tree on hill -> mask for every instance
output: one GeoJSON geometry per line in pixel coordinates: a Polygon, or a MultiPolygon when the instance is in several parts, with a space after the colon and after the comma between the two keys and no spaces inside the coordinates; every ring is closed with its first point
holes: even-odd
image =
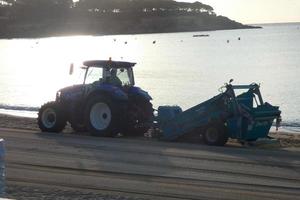
{"type": "Polygon", "coordinates": [[[70,10],[73,4],[73,0],[6,0],[6,2],[9,2],[8,6],[7,6],[10,12],[10,15],[12,19],[24,21],[22,20],[29,20],[36,21],[53,18],[62,17],[70,10]]]}
{"type": "Polygon", "coordinates": [[[178,2],[171,0],[80,0],[75,3],[75,7],[79,9],[91,12],[113,12],[117,10],[120,12],[163,12],[179,11],[192,12],[206,12],[210,14],[214,14],[213,9],[211,6],[199,2],[189,3],[182,2],[178,2]]]}

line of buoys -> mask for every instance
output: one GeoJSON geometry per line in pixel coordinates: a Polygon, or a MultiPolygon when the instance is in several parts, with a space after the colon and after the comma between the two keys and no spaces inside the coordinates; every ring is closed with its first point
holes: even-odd
{"type": "MultiPolygon", "coordinates": [[[[230,40],[228,38],[227,43],[230,43],[230,40]]],[[[241,37],[238,37],[239,42],[241,39],[241,37]]]]}
{"type": "MultiPolygon", "coordinates": [[[[152,43],[155,44],[156,44],[156,40],[153,40],[152,43]]],[[[127,42],[126,40],[124,43],[125,45],[129,43],[127,42]]],[[[114,42],[116,42],[116,39],[113,39],[114,42]]],[[[182,43],[182,40],[181,41],[182,43]]]]}

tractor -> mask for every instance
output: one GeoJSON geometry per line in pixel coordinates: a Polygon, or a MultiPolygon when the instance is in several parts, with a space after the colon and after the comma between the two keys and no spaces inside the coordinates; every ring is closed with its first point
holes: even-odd
{"type": "Polygon", "coordinates": [[[83,84],[75,85],[61,89],[56,94],[56,100],[45,104],[39,109],[38,116],[38,125],[42,132],[62,132],[68,122],[75,132],[89,132],[95,136],[115,136],[120,133],[124,135],[139,135],[148,131],[151,123],[147,123],[153,119],[153,108],[151,102],[152,98],[148,93],[140,88],[135,86],[134,79],[133,68],[136,63],[116,61],[108,60],[97,60],[85,61],[82,68],[85,70],[85,74],[83,84]]]}

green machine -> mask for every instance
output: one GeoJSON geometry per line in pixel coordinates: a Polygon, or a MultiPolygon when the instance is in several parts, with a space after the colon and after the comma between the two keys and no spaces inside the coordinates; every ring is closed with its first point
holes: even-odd
{"type": "Polygon", "coordinates": [[[158,109],[157,122],[158,126],[162,133],[162,138],[165,140],[175,140],[187,134],[197,134],[202,135],[205,143],[209,145],[216,145],[220,146],[225,145],[229,137],[243,142],[250,141],[254,141],[260,138],[267,138],[270,129],[275,119],[276,119],[276,125],[279,126],[281,120],[279,107],[275,106],[263,101],[258,84],[242,85],[232,85],[230,80],[230,83],[223,86],[225,90],[218,95],[183,112],[179,106],[160,106],[158,109]],[[246,90],[246,91],[236,96],[236,90],[246,90]]]}

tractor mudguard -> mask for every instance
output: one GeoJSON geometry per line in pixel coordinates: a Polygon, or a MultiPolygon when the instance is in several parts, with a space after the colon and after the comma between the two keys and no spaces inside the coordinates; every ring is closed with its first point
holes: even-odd
{"type": "Polygon", "coordinates": [[[92,94],[99,94],[103,93],[107,94],[112,97],[112,98],[116,100],[127,101],[128,99],[128,95],[121,89],[120,88],[110,84],[100,84],[95,87],[92,87],[92,91],[90,91],[86,92],[90,95],[87,96],[90,96],[92,94]]]}
{"type": "Polygon", "coordinates": [[[129,96],[134,96],[139,97],[143,99],[148,101],[152,100],[152,97],[148,94],[149,93],[145,91],[138,87],[131,87],[128,92],[129,96]]]}

